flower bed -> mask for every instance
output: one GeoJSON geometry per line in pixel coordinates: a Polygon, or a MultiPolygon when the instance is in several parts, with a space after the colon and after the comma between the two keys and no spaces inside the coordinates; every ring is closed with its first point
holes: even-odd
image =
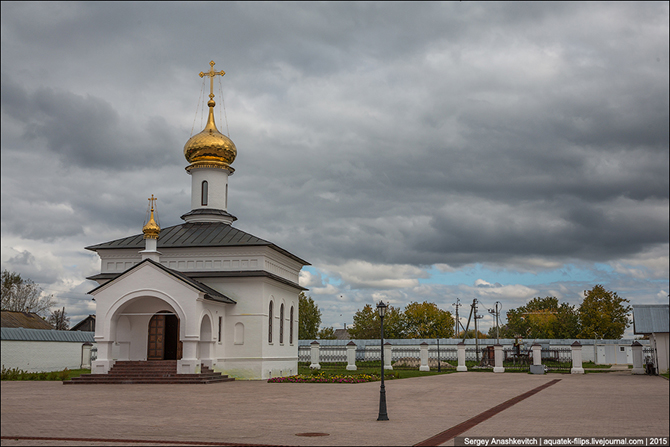
{"type": "MultiPolygon", "coordinates": [[[[345,375],[330,375],[323,372],[316,374],[302,374],[284,377],[279,377],[268,379],[268,383],[359,383],[376,381],[380,380],[379,376],[367,374],[345,375]]],[[[394,376],[388,376],[384,378],[390,379],[394,376]]]]}

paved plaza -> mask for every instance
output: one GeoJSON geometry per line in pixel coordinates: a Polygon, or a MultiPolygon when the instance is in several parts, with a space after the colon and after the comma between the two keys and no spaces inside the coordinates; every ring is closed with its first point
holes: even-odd
{"type": "Polygon", "coordinates": [[[669,382],[660,376],[632,376],[629,371],[580,375],[507,373],[501,374],[471,372],[386,381],[389,421],[378,422],[379,382],[356,384],[271,384],[259,381],[240,381],[203,385],[86,385],[64,386],[59,382],[1,382],[1,432],[3,445],[212,445],[216,444],[271,445],[453,445],[455,440],[444,438],[464,429],[458,436],[574,436],[589,437],[616,436],[669,436],[669,382]],[[322,434],[318,436],[298,436],[302,434],[322,434]]]}

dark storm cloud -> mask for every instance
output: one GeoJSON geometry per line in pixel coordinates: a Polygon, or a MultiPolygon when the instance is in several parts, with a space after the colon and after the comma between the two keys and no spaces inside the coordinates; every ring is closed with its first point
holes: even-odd
{"type": "Polygon", "coordinates": [[[138,123],[122,118],[107,101],[90,95],[82,96],[49,88],[41,88],[29,94],[18,84],[3,74],[2,79],[2,108],[6,117],[12,120],[8,125],[22,128],[20,139],[13,141],[3,141],[3,150],[25,150],[28,145],[39,149],[43,141],[49,150],[54,152],[64,164],[83,168],[112,169],[137,169],[149,166],[159,167],[168,163],[176,163],[179,155],[178,151],[165,150],[179,145],[165,119],[161,117],[151,117],[138,123]]]}
{"type": "MultiPolygon", "coordinates": [[[[212,58],[227,73],[222,82],[225,98],[217,97],[217,114],[225,107],[224,122],[239,150],[230,182],[230,211],[240,219],[234,226],[270,240],[317,265],[324,262],[345,287],[399,287],[420,277],[415,267],[441,263],[455,267],[480,262],[507,267],[562,264],[575,261],[616,263],[626,270],[625,258],[644,263],[643,257],[668,243],[668,5],[664,3],[588,4],[566,3],[68,3],[2,3],[2,233],[34,241],[78,241],[81,246],[140,232],[148,195],[157,194],[162,225],[175,225],[190,206],[190,183],[182,153],[202,82],[197,75],[212,58]],[[46,214],[51,224],[39,225],[46,214]]],[[[481,290],[506,291],[522,301],[534,291],[493,286],[481,290]]]]}

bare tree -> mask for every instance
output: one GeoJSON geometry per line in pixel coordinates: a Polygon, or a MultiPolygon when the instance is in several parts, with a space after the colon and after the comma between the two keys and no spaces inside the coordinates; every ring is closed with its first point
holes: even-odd
{"type": "Polygon", "coordinates": [[[49,314],[49,310],[54,304],[52,295],[44,295],[42,289],[30,279],[21,278],[20,274],[3,270],[1,281],[1,306],[2,310],[26,312],[33,312],[44,317],[49,314]]]}
{"type": "Polygon", "coordinates": [[[54,312],[53,310],[46,321],[51,324],[56,330],[68,330],[69,328],[70,318],[66,315],[65,310],[65,306],[61,309],[56,309],[54,312]]]}

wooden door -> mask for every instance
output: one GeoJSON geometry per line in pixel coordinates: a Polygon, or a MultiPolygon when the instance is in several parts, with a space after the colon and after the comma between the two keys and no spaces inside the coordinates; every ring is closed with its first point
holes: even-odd
{"type": "Polygon", "coordinates": [[[148,346],[148,353],[147,360],[164,360],[165,328],[165,315],[154,315],[151,319],[149,323],[148,346]]]}

